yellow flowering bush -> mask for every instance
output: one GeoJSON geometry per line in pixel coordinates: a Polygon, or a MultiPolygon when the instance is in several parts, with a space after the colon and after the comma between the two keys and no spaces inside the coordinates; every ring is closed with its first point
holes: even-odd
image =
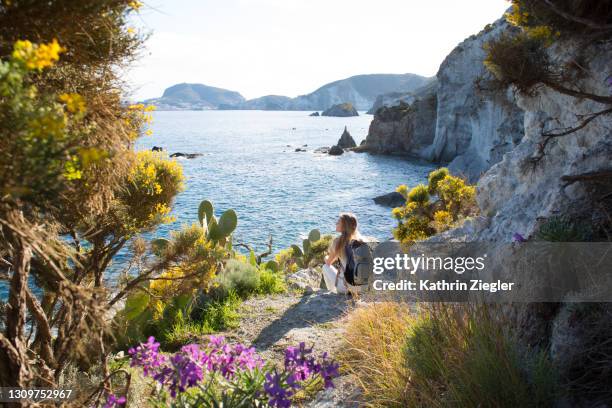
{"type": "Polygon", "coordinates": [[[182,190],[184,180],[181,166],[174,160],[169,160],[164,152],[140,151],[137,155],[136,161],[128,177],[128,182],[125,191],[119,194],[120,200],[125,203],[126,214],[124,223],[126,228],[135,230],[146,229],[161,223],[168,223],[175,220],[170,215],[170,205],[176,194],[182,190]]]}
{"type": "Polygon", "coordinates": [[[59,190],[77,188],[71,183],[82,178],[84,169],[94,162],[91,155],[85,163],[81,156],[81,151],[85,152],[79,144],[87,130],[83,124],[85,109],[85,101],[78,93],[56,95],[43,93],[30,81],[31,71],[41,71],[52,66],[59,58],[64,49],[56,40],[46,44],[35,44],[26,40],[19,40],[14,45],[10,60],[0,62],[0,117],[4,126],[0,130],[0,178],[3,182],[0,191],[5,198],[17,198],[30,200],[36,205],[41,206],[56,198],[59,190]]]}
{"type": "Polygon", "coordinates": [[[27,69],[32,70],[36,69],[39,70],[52,66],[55,62],[59,60],[60,55],[58,55],[66,50],[59,45],[59,44],[55,38],[53,41],[47,44],[34,44],[27,40],[20,40],[15,43],[12,55],[13,59],[24,64],[27,69]]]}
{"type": "Polygon", "coordinates": [[[398,226],[393,230],[394,237],[403,243],[408,245],[453,227],[467,217],[476,213],[477,209],[475,199],[475,187],[466,184],[463,179],[450,175],[446,167],[430,172],[428,179],[428,185],[418,185],[410,190],[404,185],[399,186],[397,190],[406,200],[406,204],[401,207],[394,208],[391,213],[398,222],[398,226]],[[432,197],[437,198],[432,203],[432,197]]]}

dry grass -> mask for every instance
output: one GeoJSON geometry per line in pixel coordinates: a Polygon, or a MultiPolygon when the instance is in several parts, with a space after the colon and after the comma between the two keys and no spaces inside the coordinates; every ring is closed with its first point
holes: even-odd
{"type": "Polygon", "coordinates": [[[348,373],[352,374],[360,386],[367,406],[378,407],[382,406],[397,407],[404,406],[406,385],[408,381],[408,373],[403,364],[402,352],[406,336],[406,329],[413,318],[410,309],[407,305],[390,302],[385,302],[362,308],[356,309],[349,317],[345,337],[346,344],[339,356],[344,368],[348,373]]]}
{"type": "Polygon", "coordinates": [[[552,406],[555,396],[556,379],[545,355],[520,348],[510,333],[496,307],[460,304],[428,304],[413,308],[408,305],[389,302],[358,309],[349,316],[346,331],[346,344],[340,358],[345,370],[354,376],[361,388],[364,406],[377,407],[537,407],[552,406]]]}

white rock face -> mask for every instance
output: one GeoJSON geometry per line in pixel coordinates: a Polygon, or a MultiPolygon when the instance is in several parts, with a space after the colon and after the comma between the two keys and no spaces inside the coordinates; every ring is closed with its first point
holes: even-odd
{"type": "Polygon", "coordinates": [[[487,27],[477,35],[467,39],[456,47],[447,57],[441,65],[437,74],[439,85],[437,96],[438,100],[435,137],[430,159],[439,162],[450,162],[449,169],[456,174],[463,174],[473,181],[477,180],[480,175],[494,164],[500,161],[504,153],[512,149],[522,136],[523,113],[513,102],[511,94],[479,90],[479,81],[483,81],[481,87],[486,86],[486,80],[492,77],[484,65],[485,53],[483,45],[505,32],[511,31],[510,26],[502,19],[487,27]]]}
{"type": "MultiPolygon", "coordinates": [[[[612,119],[610,115],[598,117],[582,129],[570,135],[556,138],[548,144],[544,158],[533,168],[524,163],[537,153],[538,145],[542,140],[541,132],[576,126],[579,122],[578,116],[601,111],[606,106],[587,99],[579,99],[559,93],[548,88],[543,88],[533,97],[517,96],[517,104],[525,111],[524,136],[516,148],[504,155],[503,160],[487,171],[478,183],[477,200],[482,213],[490,218],[489,226],[479,231],[477,239],[489,240],[510,241],[514,231],[528,236],[536,230],[539,217],[548,217],[557,213],[563,213],[567,206],[581,198],[586,192],[579,182],[563,189],[562,175],[572,175],[608,169],[612,166],[612,119]]],[[[579,88],[595,94],[608,95],[610,91],[605,83],[612,58],[612,48],[603,46],[587,49],[588,74],[576,84],[579,88]]],[[[564,42],[556,45],[551,54],[559,66],[578,54],[579,44],[564,42]]]]}
{"type": "Polygon", "coordinates": [[[522,137],[523,112],[514,102],[510,93],[479,90],[479,84],[484,87],[491,76],[483,64],[485,57],[484,44],[503,33],[512,30],[504,20],[499,20],[476,35],[472,36],[461,43],[449,54],[441,65],[437,74],[437,80],[412,97],[409,104],[412,108],[412,117],[408,115],[391,120],[378,120],[381,116],[376,115],[369,131],[367,145],[373,152],[411,155],[438,163],[448,163],[451,172],[465,176],[474,183],[482,173],[501,160],[503,154],[511,150],[522,137]],[[433,92],[437,98],[433,112],[425,106],[418,104],[418,100],[426,98],[433,92]]]}

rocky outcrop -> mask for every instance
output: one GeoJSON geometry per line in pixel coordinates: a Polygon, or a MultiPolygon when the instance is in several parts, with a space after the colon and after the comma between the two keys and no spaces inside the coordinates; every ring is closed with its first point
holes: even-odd
{"type": "Polygon", "coordinates": [[[480,82],[489,79],[491,75],[483,64],[485,56],[484,44],[504,33],[512,32],[513,28],[504,20],[499,20],[477,35],[466,40],[453,50],[441,65],[437,75],[439,84],[437,96],[436,132],[430,159],[438,162],[449,163],[450,172],[463,174],[473,181],[477,180],[480,175],[502,159],[503,154],[513,149],[523,136],[523,112],[514,102],[511,92],[492,92],[478,89],[480,82]]]}
{"type": "Polygon", "coordinates": [[[423,84],[423,85],[410,91],[405,92],[401,92],[397,91],[379,95],[372,106],[367,112],[367,114],[375,114],[381,107],[385,106],[389,107],[399,105],[400,101],[408,104],[412,103],[415,99],[415,95],[423,92],[423,88],[430,86],[436,81],[436,77],[432,77],[427,79],[423,84]]]}
{"type": "Polygon", "coordinates": [[[396,192],[393,192],[375,197],[373,200],[376,204],[381,205],[387,207],[398,207],[402,206],[406,204],[406,199],[400,193],[396,192]]]}
{"type": "Polygon", "coordinates": [[[292,274],[287,276],[286,280],[290,288],[303,290],[307,293],[311,293],[321,287],[322,277],[322,271],[314,268],[305,268],[307,269],[302,269],[292,274]]]}
{"type": "Polygon", "coordinates": [[[352,148],[357,146],[356,143],[353,138],[348,131],[346,125],[340,138],[337,143],[337,146],[343,149],[345,149],[352,148]]]}
{"type": "Polygon", "coordinates": [[[344,150],[340,147],[336,145],[334,145],[329,149],[328,154],[331,155],[338,156],[343,154],[344,152],[344,150]]]}
{"type": "MultiPolygon", "coordinates": [[[[530,240],[534,237],[544,221],[558,215],[568,215],[571,220],[585,222],[594,229],[609,230],[612,201],[604,198],[612,187],[612,180],[609,176],[592,179],[580,175],[605,174],[612,170],[612,123],[609,116],[599,116],[573,133],[551,139],[541,156],[542,133],[577,127],[582,119],[611,107],[585,98],[579,99],[542,86],[531,95],[517,95],[516,103],[524,112],[524,131],[519,143],[481,177],[477,185],[477,200],[482,216],[435,238],[439,240],[463,240],[499,243],[498,247],[487,255],[501,264],[511,263],[512,256],[500,256],[502,246],[518,233],[530,240]],[[566,180],[578,180],[571,183],[566,180]]],[[[583,295],[594,293],[593,288],[586,286],[581,291],[566,295],[566,303],[548,304],[528,304],[515,310],[518,327],[517,334],[530,345],[537,345],[548,352],[555,368],[562,378],[572,378],[574,386],[586,381],[589,388],[608,389],[609,374],[600,375],[594,355],[610,354],[612,348],[601,340],[610,336],[611,318],[610,309],[607,303],[573,303],[583,295]],[[575,373],[591,373],[580,378],[575,373]]],[[[612,50],[607,44],[590,42],[588,47],[577,41],[566,40],[558,42],[547,50],[555,66],[567,66],[579,56],[581,62],[580,73],[572,82],[573,87],[596,95],[610,95],[606,82],[612,50]]],[[[572,401],[565,402],[565,406],[597,406],[594,402],[580,392],[572,401]]],[[[594,280],[594,285],[601,285],[600,280],[594,280]]],[[[517,272],[510,269],[506,276],[517,272]]]]}
{"type": "Polygon", "coordinates": [[[437,86],[433,82],[432,85],[422,90],[409,105],[401,100],[399,105],[390,107],[383,106],[378,111],[370,125],[364,148],[372,153],[387,154],[405,154],[420,157],[431,158],[430,150],[435,137],[436,110],[437,104],[436,92],[437,86]]]}
{"type": "Polygon", "coordinates": [[[193,159],[199,157],[203,156],[202,155],[201,153],[189,153],[175,152],[177,153],[173,153],[168,157],[175,158],[182,158],[193,159]]]}
{"type": "Polygon", "coordinates": [[[316,112],[314,112],[309,115],[309,116],[314,117],[319,117],[320,115],[318,111],[316,112]]]}
{"type": "Polygon", "coordinates": [[[430,83],[413,95],[397,97],[398,105],[380,108],[377,112],[371,125],[366,143],[368,150],[376,153],[410,155],[434,162],[447,164],[452,172],[465,175],[472,181],[476,181],[481,174],[502,159],[503,154],[511,150],[523,135],[523,112],[514,102],[511,92],[497,92],[481,90],[480,83],[492,77],[483,64],[485,56],[483,44],[504,33],[512,32],[512,28],[504,20],[500,20],[459,44],[443,61],[436,76],[438,81],[430,83]]]}
{"type": "Polygon", "coordinates": [[[344,117],[359,116],[359,115],[353,104],[349,102],[345,102],[340,104],[334,105],[324,111],[321,115],[325,116],[344,117]]]}

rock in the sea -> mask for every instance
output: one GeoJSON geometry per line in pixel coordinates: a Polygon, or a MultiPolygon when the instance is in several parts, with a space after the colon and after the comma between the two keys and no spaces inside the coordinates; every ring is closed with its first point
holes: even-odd
{"type": "Polygon", "coordinates": [[[406,199],[398,192],[392,192],[379,196],[378,196],[373,199],[375,203],[383,206],[390,207],[397,207],[402,206],[406,203],[406,199]]]}
{"type": "Polygon", "coordinates": [[[338,146],[344,149],[347,148],[351,148],[356,147],[356,144],[353,138],[348,131],[346,125],[344,129],[344,130],[337,144],[337,146],[338,146]]]}
{"type": "Polygon", "coordinates": [[[172,158],[183,157],[189,159],[193,159],[202,156],[202,154],[200,153],[189,153],[175,152],[177,153],[173,153],[169,156],[172,158]]]}
{"type": "Polygon", "coordinates": [[[160,152],[164,151],[163,147],[155,146],[153,146],[151,150],[152,151],[156,152],[160,152]]]}
{"type": "Polygon", "coordinates": [[[296,147],[295,152],[305,152],[308,150],[301,148],[297,148],[296,147]]]}
{"type": "Polygon", "coordinates": [[[309,115],[309,116],[313,117],[317,117],[320,116],[319,112],[314,112],[309,115]]]}
{"type": "Polygon", "coordinates": [[[344,152],[344,150],[340,147],[336,145],[335,145],[331,147],[328,152],[329,155],[334,155],[338,156],[343,154],[344,152]]]}
{"type": "Polygon", "coordinates": [[[354,107],[352,103],[345,103],[334,105],[323,112],[321,116],[347,117],[355,116],[359,116],[357,111],[354,107]]]}

